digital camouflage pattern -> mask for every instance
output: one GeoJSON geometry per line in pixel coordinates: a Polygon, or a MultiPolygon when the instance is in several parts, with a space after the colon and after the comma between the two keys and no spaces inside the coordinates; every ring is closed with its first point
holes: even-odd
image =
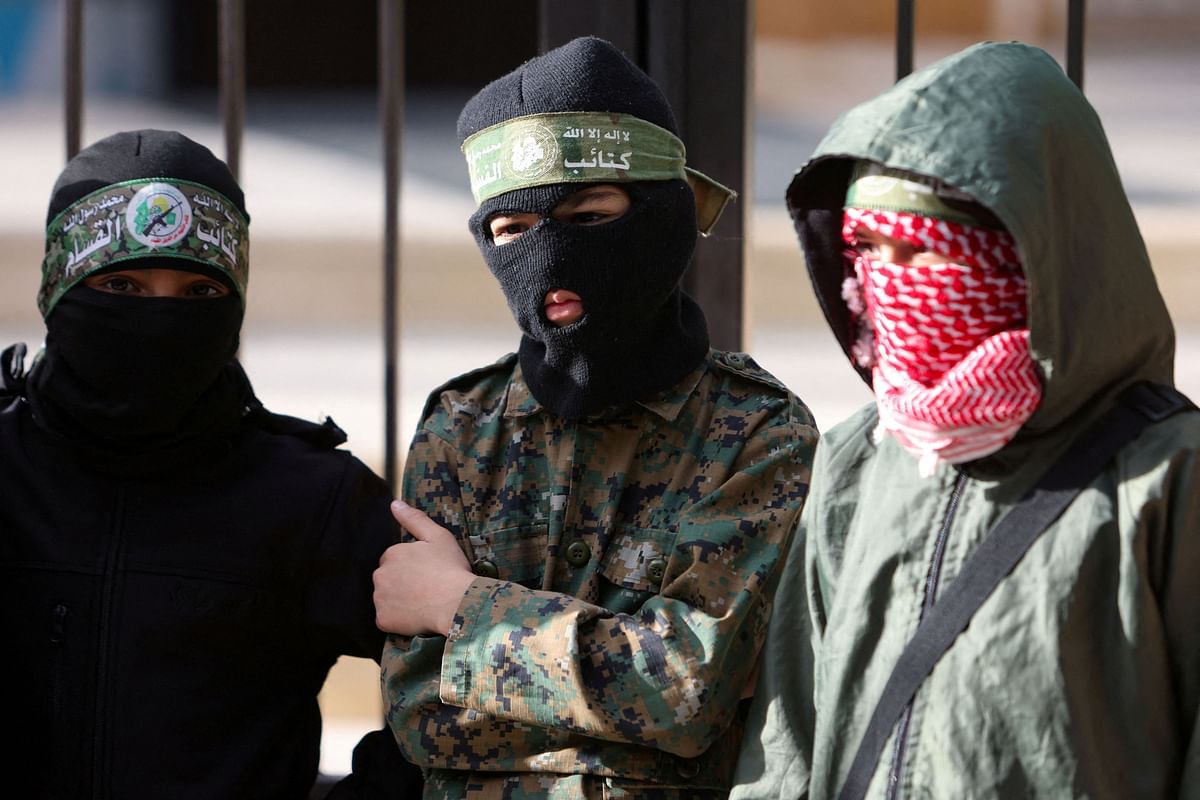
{"type": "Polygon", "coordinates": [[[426,798],[620,797],[705,798],[725,796],[740,737],[739,699],[751,677],[770,611],[776,569],[806,495],[817,432],[805,406],[745,355],[712,352],[699,368],[665,393],[582,420],[570,421],[544,411],[525,385],[515,356],[451,382],[431,396],[407,461],[402,494],[455,534],[478,576],[462,600],[449,637],[390,637],[382,661],[388,721],[406,757],[429,770],[426,798]]]}
{"type": "Polygon", "coordinates": [[[137,258],[179,258],[215,267],[230,278],[243,302],[248,278],[248,222],[234,203],[222,194],[201,184],[167,178],[156,178],[116,183],[86,195],[59,214],[47,227],[42,283],[38,297],[38,307],[46,317],[63,294],[89,275],[109,265],[137,258]]]}

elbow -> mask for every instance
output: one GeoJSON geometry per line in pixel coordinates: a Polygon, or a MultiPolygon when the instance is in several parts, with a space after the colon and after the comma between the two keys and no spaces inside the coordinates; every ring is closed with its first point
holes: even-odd
{"type": "Polygon", "coordinates": [[[701,757],[706,753],[712,744],[712,740],[705,740],[689,738],[686,741],[674,742],[671,747],[664,748],[666,752],[676,757],[679,761],[684,762],[701,757]]]}
{"type": "Polygon", "coordinates": [[[682,762],[698,759],[705,755],[713,744],[727,732],[727,726],[710,726],[693,725],[675,729],[675,735],[670,737],[670,741],[660,745],[659,749],[675,757],[682,762]]]}

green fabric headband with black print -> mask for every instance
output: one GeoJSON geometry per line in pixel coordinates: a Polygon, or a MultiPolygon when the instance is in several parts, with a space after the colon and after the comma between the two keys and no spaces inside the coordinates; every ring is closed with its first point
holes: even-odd
{"type": "Polygon", "coordinates": [[[910,213],[962,224],[995,228],[1002,227],[997,219],[969,195],[937,179],[902,170],[890,168],[871,161],[860,160],[854,166],[843,206],[877,210],[910,213]]]}
{"type": "Polygon", "coordinates": [[[47,226],[46,246],[38,304],[44,318],[66,292],[89,275],[114,264],[148,257],[182,259],[212,267],[229,277],[244,304],[248,273],[248,222],[231,199],[202,184],[169,178],[131,180],[106,186],[81,198],[63,211],[47,226]]]}
{"type": "Polygon", "coordinates": [[[516,117],[476,132],[461,145],[469,168],[472,193],[477,203],[517,189],[557,183],[614,183],[687,179],[696,197],[698,228],[706,235],[736,193],[687,165],[684,143],[666,129],[628,114],[560,112],[516,117]]]}

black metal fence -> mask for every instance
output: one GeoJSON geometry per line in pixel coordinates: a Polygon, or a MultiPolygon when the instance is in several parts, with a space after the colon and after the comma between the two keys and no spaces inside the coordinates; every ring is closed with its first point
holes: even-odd
{"type": "MultiPolygon", "coordinates": [[[[538,43],[542,52],[581,34],[597,34],[614,42],[639,63],[662,86],[678,116],[682,138],[689,143],[689,163],[744,194],[748,170],[746,131],[751,21],[748,0],[715,0],[701,4],[662,0],[597,0],[569,2],[538,0],[538,43]]],[[[399,215],[404,87],[404,0],[377,0],[378,62],[378,99],[385,220],[382,231],[384,478],[394,490],[397,476],[397,401],[399,381],[399,289],[400,278],[399,215]]],[[[705,309],[715,346],[739,350],[742,338],[743,266],[747,203],[729,209],[716,235],[699,248],[684,283],[705,309]]],[[[245,0],[219,0],[218,49],[219,108],[224,130],[225,159],[235,177],[239,175],[246,103],[246,51],[245,0]]],[[[83,38],[84,0],[64,0],[64,106],[66,155],[70,159],[80,148],[83,101],[83,38]]],[[[1085,0],[1068,0],[1066,61],[1067,75],[1083,88],[1085,0]]],[[[896,80],[913,71],[916,0],[896,0],[896,80]]]]}
{"type": "MultiPolygon", "coordinates": [[[[748,68],[751,30],[748,0],[716,0],[704,3],[680,3],[675,0],[592,0],[588,2],[538,1],[539,48],[544,51],[587,32],[608,38],[633,57],[662,86],[678,116],[683,140],[689,141],[689,163],[744,194],[747,172],[748,68]]],[[[404,0],[377,0],[378,58],[378,98],[385,221],[382,232],[383,335],[384,477],[391,488],[396,486],[399,366],[399,288],[400,276],[399,215],[402,114],[404,95],[404,0]]],[[[715,235],[698,249],[684,285],[705,309],[715,347],[739,350],[742,342],[743,268],[747,206],[744,202],[729,209],[715,235]]],[[[235,177],[240,173],[242,138],[245,121],[246,61],[245,0],[219,0],[218,48],[219,109],[224,128],[225,158],[235,177]]],[[[64,0],[65,133],[67,158],[79,151],[83,105],[82,66],[84,0],[64,0]]],[[[1066,64],[1069,77],[1082,88],[1083,81],[1085,0],[1068,0],[1066,64]]],[[[896,79],[913,71],[916,0],[896,0],[896,79]]]]}

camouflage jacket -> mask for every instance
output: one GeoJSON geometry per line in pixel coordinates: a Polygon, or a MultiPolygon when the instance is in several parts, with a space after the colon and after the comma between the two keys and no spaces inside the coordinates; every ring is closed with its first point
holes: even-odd
{"type": "Polygon", "coordinates": [[[406,463],[403,496],[456,534],[478,577],[463,597],[449,637],[391,637],[382,655],[388,722],[408,759],[427,768],[426,798],[620,797],[707,798],[726,796],[740,737],[740,696],[750,680],[765,630],[777,568],[805,497],[817,434],[807,407],[745,355],[711,351],[705,362],[675,386],[650,398],[581,420],[567,420],[543,410],[525,385],[515,355],[453,381],[431,395],[406,463]]]}

